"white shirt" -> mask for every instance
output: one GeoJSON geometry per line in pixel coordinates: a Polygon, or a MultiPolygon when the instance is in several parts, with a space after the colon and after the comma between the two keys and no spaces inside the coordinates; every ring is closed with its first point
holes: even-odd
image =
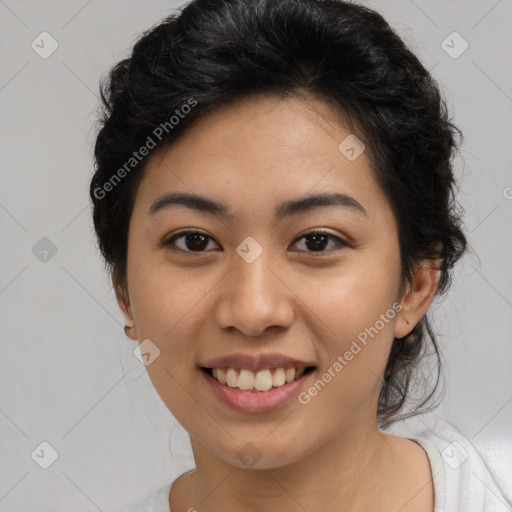
{"type": "MultiPolygon", "coordinates": [[[[417,442],[425,449],[429,459],[433,477],[435,499],[434,512],[512,512],[512,502],[508,500],[496,482],[483,459],[471,442],[452,425],[438,418],[433,428],[426,428],[422,431],[413,433],[413,437],[402,436],[417,442]]],[[[171,512],[168,501],[171,484],[167,484],[129,510],[128,512],[171,512]]],[[[395,434],[393,426],[383,431],[395,434]]],[[[512,485],[512,474],[509,481],[512,485]]],[[[507,493],[511,494],[510,487],[507,493]]]]}

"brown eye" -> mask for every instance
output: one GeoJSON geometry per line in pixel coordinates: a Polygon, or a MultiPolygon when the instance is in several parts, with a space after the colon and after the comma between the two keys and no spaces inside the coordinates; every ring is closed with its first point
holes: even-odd
{"type": "Polygon", "coordinates": [[[334,247],[338,246],[348,246],[348,244],[333,234],[322,231],[314,231],[304,235],[297,240],[305,240],[304,246],[306,247],[306,252],[331,252],[332,244],[328,251],[325,249],[330,246],[330,241],[335,241],[338,243],[334,243],[334,247]]]}
{"type": "Polygon", "coordinates": [[[174,236],[162,244],[165,246],[174,246],[183,251],[188,252],[205,252],[205,250],[213,239],[204,233],[196,231],[187,231],[174,236]]]}

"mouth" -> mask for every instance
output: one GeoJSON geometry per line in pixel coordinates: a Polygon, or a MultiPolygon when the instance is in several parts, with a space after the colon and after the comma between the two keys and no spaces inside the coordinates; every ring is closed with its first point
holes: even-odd
{"type": "Polygon", "coordinates": [[[228,388],[233,388],[252,393],[264,393],[274,389],[279,388],[313,372],[317,368],[314,366],[308,366],[304,367],[283,367],[263,369],[256,371],[250,369],[229,367],[217,368],[201,367],[201,370],[217,381],[220,384],[228,388]]]}

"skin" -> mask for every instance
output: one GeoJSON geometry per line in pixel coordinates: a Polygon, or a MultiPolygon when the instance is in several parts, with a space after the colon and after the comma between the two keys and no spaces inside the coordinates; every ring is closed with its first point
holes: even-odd
{"type": "Polygon", "coordinates": [[[411,281],[400,296],[401,277],[397,225],[388,202],[375,180],[367,150],[350,162],[337,147],[351,132],[325,103],[304,96],[284,99],[253,97],[220,108],[199,119],[171,147],[158,149],[151,158],[137,194],[130,223],[127,266],[127,291],[113,283],[133,341],[149,339],[160,348],[160,355],[147,369],[152,382],[167,407],[189,433],[197,469],[176,480],[168,498],[172,512],[196,508],[198,512],[276,510],[338,511],[342,503],[344,511],[433,511],[432,472],[425,452],[417,443],[379,431],[377,420],[379,386],[394,337],[400,338],[409,333],[426,311],[437,289],[439,274],[433,266],[420,261],[411,281]],[[199,374],[198,364],[208,359],[237,352],[256,354],[273,351],[315,363],[317,369],[306,385],[310,386],[346,351],[360,332],[372,325],[398,301],[403,307],[324,389],[305,406],[293,400],[285,407],[258,415],[235,412],[217,400],[199,374]],[[308,195],[335,191],[350,195],[364,207],[366,215],[344,206],[321,207],[276,221],[273,210],[283,202],[308,195]],[[232,210],[232,218],[221,218],[180,205],[147,214],[153,202],[167,192],[193,192],[224,203],[232,210]],[[189,228],[209,236],[202,252],[194,252],[183,237],[167,247],[160,243],[189,228]],[[250,235],[264,250],[252,264],[241,258],[235,248],[250,235]],[[341,246],[336,238],[329,238],[320,253],[302,237],[318,228],[348,243],[341,246]],[[256,465],[248,468],[236,455],[248,441],[255,445],[261,457],[256,465]]]}

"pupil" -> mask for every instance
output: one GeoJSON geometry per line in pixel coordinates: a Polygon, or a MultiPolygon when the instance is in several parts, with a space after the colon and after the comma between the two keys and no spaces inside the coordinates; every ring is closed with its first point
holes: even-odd
{"type": "Polygon", "coordinates": [[[308,236],[307,239],[312,241],[313,243],[311,244],[307,242],[306,245],[307,243],[308,248],[314,250],[312,251],[320,250],[325,247],[325,243],[328,239],[327,235],[320,233],[316,233],[318,234],[313,234],[308,236]]]}
{"type": "Polygon", "coordinates": [[[207,237],[204,235],[196,233],[186,235],[186,240],[187,248],[191,250],[199,250],[204,249],[207,245],[207,237]]]}

